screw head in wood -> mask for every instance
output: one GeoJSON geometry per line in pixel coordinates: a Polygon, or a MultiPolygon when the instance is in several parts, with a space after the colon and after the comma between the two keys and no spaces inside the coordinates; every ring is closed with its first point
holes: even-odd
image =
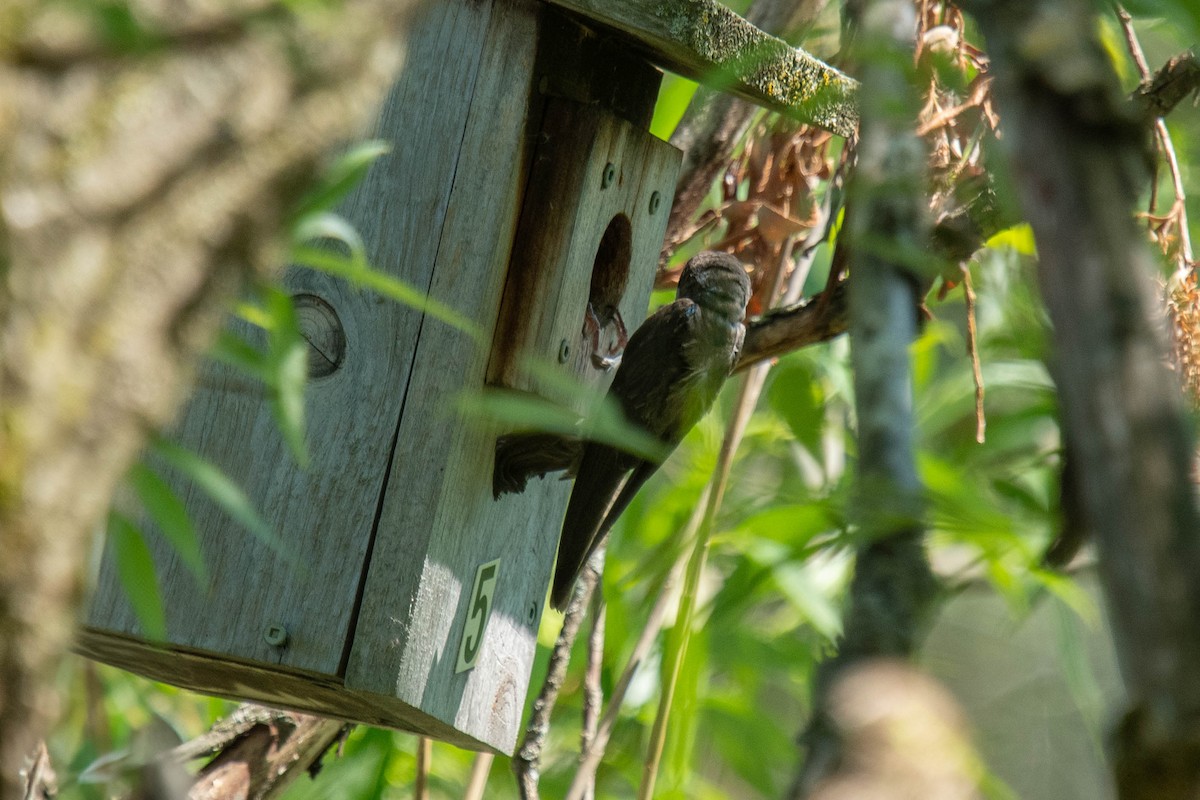
{"type": "Polygon", "coordinates": [[[558,361],[561,363],[566,363],[570,355],[570,346],[567,339],[561,339],[558,355],[558,361]]]}
{"type": "Polygon", "coordinates": [[[264,638],[267,643],[274,647],[282,647],[288,642],[288,633],[285,627],[281,625],[269,625],[264,632],[264,638]]]}
{"type": "Polygon", "coordinates": [[[661,203],[661,195],[659,191],[654,191],[651,196],[649,202],[649,214],[654,215],[657,211],[661,203]]]}
{"type": "Polygon", "coordinates": [[[536,602],[531,602],[528,609],[528,621],[531,625],[535,621],[537,614],[537,606],[536,602]]]}
{"type": "Polygon", "coordinates": [[[608,162],[603,170],[601,189],[607,189],[613,182],[616,176],[616,167],[612,162],[608,162]]]}

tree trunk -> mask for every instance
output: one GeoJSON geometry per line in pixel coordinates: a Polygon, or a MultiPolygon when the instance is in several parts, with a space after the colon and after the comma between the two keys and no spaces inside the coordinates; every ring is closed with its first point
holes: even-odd
{"type": "Polygon", "coordinates": [[[1056,357],[1054,368],[1083,521],[1094,533],[1100,558],[1100,571],[1130,704],[1118,733],[1115,770],[1121,799],[1181,800],[1200,796],[1200,565],[1200,520],[1189,472],[1195,444],[1183,409],[1179,380],[1168,368],[1166,338],[1150,278],[1157,268],[1134,217],[1136,197],[1148,178],[1149,133],[1135,105],[1121,97],[1109,57],[1096,37],[1091,5],[1083,0],[974,4],[994,62],[997,94],[1017,190],[1037,240],[1041,288],[1053,323],[1056,357]],[[1029,43],[1054,40],[1054,48],[1038,49],[1029,43]]]}
{"type": "Polygon", "coordinates": [[[195,363],[208,346],[226,309],[250,277],[265,275],[282,260],[288,206],[332,145],[359,131],[400,62],[402,16],[411,5],[393,0],[349,0],[335,9],[253,0],[185,13],[150,2],[132,2],[122,38],[102,34],[99,15],[92,8],[31,0],[11,21],[0,66],[0,220],[0,535],[6,551],[0,562],[0,797],[18,796],[18,771],[57,714],[51,677],[71,638],[91,541],[105,516],[112,493],[152,431],[166,425],[187,393],[195,363]]]}

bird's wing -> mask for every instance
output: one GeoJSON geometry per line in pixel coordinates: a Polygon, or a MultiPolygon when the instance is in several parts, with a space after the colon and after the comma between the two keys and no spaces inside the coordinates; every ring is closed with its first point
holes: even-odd
{"type": "Polygon", "coordinates": [[[681,299],[661,307],[640,326],[630,338],[609,392],[620,404],[628,420],[670,444],[676,444],[675,426],[670,418],[672,396],[689,372],[684,350],[698,321],[699,307],[690,299],[681,299]]]}

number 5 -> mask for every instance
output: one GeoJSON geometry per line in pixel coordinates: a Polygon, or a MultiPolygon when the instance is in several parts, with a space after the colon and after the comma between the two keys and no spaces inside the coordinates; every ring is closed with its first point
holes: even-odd
{"type": "Polygon", "coordinates": [[[456,674],[472,669],[476,664],[487,622],[490,616],[500,560],[495,560],[478,566],[468,606],[468,616],[464,624],[463,633],[457,661],[456,674]]]}

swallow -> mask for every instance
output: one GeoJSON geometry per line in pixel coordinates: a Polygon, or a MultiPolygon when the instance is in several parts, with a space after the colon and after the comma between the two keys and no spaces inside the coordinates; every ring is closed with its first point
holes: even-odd
{"type": "MultiPolygon", "coordinates": [[[[664,459],[712,405],[737,361],[746,332],[743,322],[751,292],[750,282],[744,266],[730,254],[704,251],[689,260],[680,275],[676,299],[653,313],[630,337],[608,393],[629,421],[664,443],[664,459]]],[[[586,441],[583,450],[561,532],[551,600],[555,609],[564,610],[575,582],[587,560],[605,538],[618,517],[661,463],[600,442],[586,441]]]]}

